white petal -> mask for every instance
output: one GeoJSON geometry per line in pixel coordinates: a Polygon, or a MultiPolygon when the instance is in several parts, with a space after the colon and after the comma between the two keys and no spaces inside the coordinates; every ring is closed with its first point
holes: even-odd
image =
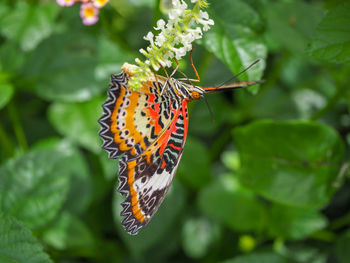
{"type": "Polygon", "coordinates": [[[145,56],[149,57],[148,56],[150,55],[143,49],[140,49],[139,52],[145,56]]]}
{"type": "Polygon", "coordinates": [[[154,29],[159,30],[163,30],[166,23],[165,22],[163,19],[159,19],[157,22],[157,27],[154,27],[154,29]]]}
{"type": "Polygon", "coordinates": [[[151,41],[152,40],[153,42],[153,38],[154,36],[152,32],[147,32],[149,33],[145,36],[144,37],[145,40],[151,41]]]}
{"type": "Polygon", "coordinates": [[[200,13],[199,13],[201,18],[207,20],[209,17],[208,13],[201,10],[200,9],[200,13]]]}

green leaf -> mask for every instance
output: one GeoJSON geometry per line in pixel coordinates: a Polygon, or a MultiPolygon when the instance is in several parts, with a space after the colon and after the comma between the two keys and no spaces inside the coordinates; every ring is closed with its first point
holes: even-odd
{"type": "Polygon", "coordinates": [[[322,263],[326,263],[328,255],[323,251],[322,247],[314,247],[307,244],[299,242],[299,243],[295,242],[287,247],[284,247],[286,255],[290,256],[289,261],[292,262],[322,263]]]}
{"type": "Polygon", "coordinates": [[[332,186],[332,182],[336,179],[344,153],[344,146],[342,141],[336,131],[327,126],[311,122],[303,122],[297,121],[280,123],[266,120],[264,121],[258,121],[234,130],[234,137],[240,156],[242,167],[240,174],[240,179],[243,184],[270,200],[289,205],[304,207],[320,207],[328,203],[335,189],[332,186]]]}
{"type": "Polygon", "coordinates": [[[189,134],[196,134],[197,136],[210,135],[216,132],[220,131],[220,129],[225,123],[230,122],[230,119],[234,112],[227,101],[223,97],[218,94],[209,94],[206,98],[209,104],[213,111],[215,122],[213,122],[210,113],[206,104],[204,101],[198,101],[190,104],[190,110],[189,123],[190,121],[189,130],[189,134]]]}
{"type": "MultiPolygon", "coordinates": [[[[204,45],[208,51],[212,52],[218,58],[235,74],[239,73],[252,64],[256,59],[265,59],[267,55],[267,50],[265,45],[260,41],[256,39],[254,35],[250,30],[250,29],[239,26],[234,26],[236,33],[241,32],[241,37],[236,36],[234,37],[230,35],[226,28],[225,28],[217,22],[214,27],[204,35],[203,40],[204,45]]],[[[239,76],[241,80],[259,80],[261,77],[265,68],[265,62],[262,60],[246,72],[239,76]]],[[[257,87],[252,86],[248,89],[255,92],[257,91],[257,87]]]]}
{"type": "Polygon", "coordinates": [[[48,255],[44,252],[42,247],[36,238],[32,235],[31,231],[27,228],[19,221],[13,218],[0,213],[0,262],[5,263],[52,263],[52,262],[48,255]]]}
{"type": "Polygon", "coordinates": [[[81,214],[87,209],[90,204],[92,196],[92,182],[90,172],[88,168],[88,165],[81,152],[76,148],[72,144],[72,143],[66,140],[62,140],[59,138],[47,138],[40,141],[33,146],[32,149],[47,150],[51,150],[55,148],[59,149],[65,152],[70,156],[65,161],[64,165],[69,168],[70,173],[70,177],[69,190],[67,196],[66,201],[63,206],[63,209],[68,211],[73,214],[81,214]]]}
{"type": "Polygon", "coordinates": [[[79,215],[84,213],[88,208],[91,202],[93,190],[92,181],[90,172],[89,167],[81,152],[76,149],[75,148],[69,160],[70,170],[71,177],[69,190],[68,192],[66,201],[63,206],[65,210],[70,211],[74,215],[79,215]]]}
{"type": "Polygon", "coordinates": [[[187,140],[181,162],[180,162],[178,175],[180,179],[184,181],[188,185],[194,188],[200,188],[209,183],[212,179],[210,174],[211,166],[210,168],[209,152],[203,143],[195,138],[189,137],[187,140]],[[196,167],[196,169],[187,169],[191,167],[196,167]]]}
{"type": "Polygon", "coordinates": [[[17,42],[25,52],[26,51],[34,49],[38,44],[41,41],[52,33],[55,19],[57,15],[59,8],[57,4],[53,3],[37,6],[31,5],[21,1],[16,4],[14,8],[5,14],[0,21],[1,25],[0,28],[0,32],[9,39],[17,42]]]}
{"type": "Polygon", "coordinates": [[[239,256],[229,260],[224,261],[223,263],[286,263],[288,262],[286,258],[284,258],[281,256],[271,252],[256,252],[250,254],[239,256]]]}
{"type": "Polygon", "coordinates": [[[46,151],[33,151],[16,158],[9,160],[0,167],[0,211],[4,212],[9,215],[13,215],[22,221],[31,228],[37,228],[42,226],[49,221],[54,218],[65,200],[69,187],[69,175],[68,168],[62,163],[69,155],[61,149],[46,151]]]}
{"type": "Polygon", "coordinates": [[[348,230],[345,234],[340,237],[336,243],[336,256],[339,261],[339,263],[348,263],[350,260],[350,249],[349,251],[350,243],[350,230],[348,230]]]}
{"type": "Polygon", "coordinates": [[[118,163],[119,159],[117,160],[112,160],[108,158],[107,159],[107,155],[103,150],[99,156],[98,156],[100,163],[102,167],[104,178],[108,181],[116,180],[112,182],[115,182],[117,179],[117,177],[119,169],[118,163]]]}
{"type": "Polygon", "coordinates": [[[226,167],[232,171],[236,171],[239,169],[240,165],[239,156],[237,152],[235,151],[226,151],[221,155],[221,159],[223,163],[226,167]]]}
{"type": "Polygon", "coordinates": [[[13,86],[9,83],[0,83],[0,109],[1,109],[8,104],[7,103],[11,100],[14,90],[13,86]]]}
{"type": "Polygon", "coordinates": [[[10,9],[10,7],[6,4],[3,2],[2,3],[0,11],[0,26],[2,23],[2,19],[4,18],[5,14],[8,14],[10,9]]]}
{"type": "Polygon", "coordinates": [[[253,193],[240,186],[236,178],[230,175],[223,175],[210,185],[200,191],[197,202],[199,207],[203,213],[212,218],[224,223],[228,226],[235,230],[243,231],[260,230],[264,223],[264,207],[253,194],[253,193]]]}
{"type": "Polygon", "coordinates": [[[94,246],[94,239],[88,227],[78,218],[68,212],[63,212],[57,219],[53,224],[50,224],[50,228],[44,232],[43,236],[43,240],[49,245],[59,250],[74,249],[78,249],[91,250],[94,246]]]}
{"type": "MultiPolygon", "coordinates": [[[[168,235],[169,231],[176,230],[179,216],[185,204],[185,190],[180,184],[174,181],[163,203],[148,225],[144,227],[140,231],[137,236],[132,236],[126,233],[121,224],[122,218],[120,215],[121,209],[121,205],[120,205],[124,198],[116,191],[115,192],[113,203],[113,211],[114,219],[117,225],[117,230],[127,246],[133,253],[133,257],[137,258],[154,248],[158,251],[160,246],[165,246],[167,242],[171,243],[172,241],[168,240],[168,235]],[[164,243],[164,238],[168,241],[164,243]]],[[[179,232],[178,230],[174,232],[179,232]]]]}
{"type": "Polygon", "coordinates": [[[291,51],[298,53],[303,52],[315,28],[324,15],[324,11],[313,5],[300,1],[294,1],[290,2],[267,2],[265,9],[267,20],[268,32],[285,47],[291,51]]]}
{"type": "MultiPolygon", "coordinates": [[[[97,79],[105,81],[107,84],[110,79],[111,74],[115,74],[121,72],[121,68],[124,63],[128,61],[133,61],[133,56],[120,48],[117,44],[105,38],[100,38],[98,45],[98,65],[96,69],[96,75],[97,79]]],[[[105,87],[108,88],[106,84],[105,87]]]]}
{"type": "Polygon", "coordinates": [[[312,36],[312,38],[308,45],[307,53],[312,56],[319,59],[334,63],[346,63],[350,62],[350,19],[349,15],[350,9],[350,3],[348,2],[340,5],[330,10],[318,26],[312,36]]]}
{"type": "Polygon", "coordinates": [[[101,150],[102,141],[98,135],[99,129],[98,120],[102,113],[102,109],[101,107],[103,100],[99,97],[86,102],[78,103],[53,103],[50,107],[48,113],[48,117],[53,126],[63,135],[70,139],[74,142],[86,148],[95,153],[99,153],[101,150]]]}
{"type": "Polygon", "coordinates": [[[71,34],[54,35],[41,43],[32,53],[28,59],[22,74],[24,79],[36,87],[36,91],[39,96],[45,99],[52,100],[77,101],[84,101],[89,99],[102,91],[107,89],[108,81],[106,80],[102,83],[96,79],[96,74],[95,69],[98,63],[98,59],[97,40],[86,34],[70,32],[71,34]]]}
{"type": "Polygon", "coordinates": [[[182,235],[183,236],[182,245],[185,252],[189,257],[194,258],[200,258],[204,256],[208,251],[211,245],[218,239],[220,232],[219,226],[211,222],[204,218],[191,218],[186,221],[183,226],[182,235]]]}
{"type": "Polygon", "coordinates": [[[146,7],[153,8],[155,4],[155,1],[153,0],[125,0],[128,2],[132,5],[135,6],[142,6],[146,7]]]}
{"type": "Polygon", "coordinates": [[[302,208],[291,207],[275,204],[271,208],[270,206],[268,230],[270,236],[280,238],[286,239],[290,238],[295,240],[305,238],[311,234],[326,227],[327,223],[327,219],[321,214],[316,211],[308,209],[302,208]]]}
{"type": "MultiPolygon", "coordinates": [[[[204,34],[203,41],[205,47],[217,57],[235,74],[239,73],[249,66],[258,59],[263,59],[259,63],[241,75],[239,79],[246,80],[259,80],[262,76],[265,66],[264,60],[267,55],[267,48],[252,30],[261,30],[263,25],[259,15],[250,5],[240,0],[230,1],[231,0],[213,1],[210,7],[211,16],[215,21],[215,25],[209,31],[204,34]]],[[[247,88],[253,92],[257,92],[259,86],[254,86],[247,88]]]]}
{"type": "Polygon", "coordinates": [[[261,29],[262,25],[262,22],[260,18],[258,13],[248,4],[244,1],[240,0],[231,1],[233,0],[222,0],[218,1],[210,1],[210,10],[213,14],[212,17],[216,23],[219,19],[219,21],[228,26],[235,24],[243,25],[252,29],[261,29]]]}
{"type": "Polygon", "coordinates": [[[10,42],[4,42],[0,47],[0,71],[7,72],[10,76],[16,72],[23,66],[25,59],[25,57],[24,52],[21,51],[19,47],[10,42]]]}

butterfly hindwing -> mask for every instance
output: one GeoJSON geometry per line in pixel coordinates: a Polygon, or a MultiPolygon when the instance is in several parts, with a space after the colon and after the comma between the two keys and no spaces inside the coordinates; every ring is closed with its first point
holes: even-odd
{"type": "Polygon", "coordinates": [[[121,159],[120,164],[119,176],[120,184],[118,191],[128,196],[122,204],[123,209],[121,215],[126,217],[122,223],[126,230],[131,234],[137,234],[140,228],[148,223],[160,206],[170,186],[175,174],[182,155],[183,148],[186,138],[188,120],[187,115],[187,106],[185,101],[177,111],[172,121],[168,127],[148,149],[141,155],[133,159],[129,159],[125,156],[121,159]]]}

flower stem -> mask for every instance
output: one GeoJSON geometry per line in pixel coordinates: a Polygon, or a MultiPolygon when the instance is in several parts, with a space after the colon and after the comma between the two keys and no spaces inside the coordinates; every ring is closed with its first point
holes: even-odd
{"type": "Polygon", "coordinates": [[[331,223],[329,227],[331,230],[336,231],[350,225],[350,212],[343,216],[336,219],[332,222],[331,223]]]}
{"type": "Polygon", "coordinates": [[[158,20],[162,18],[161,17],[160,4],[161,0],[156,0],[155,3],[155,5],[153,11],[153,26],[155,27],[157,23],[158,20]]]}
{"type": "Polygon", "coordinates": [[[7,134],[4,128],[0,124],[0,144],[3,146],[0,148],[3,148],[5,153],[6,157],[12,157],[14,153],[14,148],[11,142],[11,140],[9,136],[7,134]]]}
{"type": "Polygon", "coordinates": [[[336,239],[337,241],[337,235],[331,231],[327,230],[324,229],[314,233],[310,236],[312,239],[319,240],[324,242],[333,243],[336,239]]]}
{"type": "Polygon", "coordinates": [[[8,111],[9,115],[14,131],[16,138],[20,147],[24,152],[28,150],[28,145],[24,131],[23,127],[20,120],[18,112],[16,106],[12,100],[8,105],[8,111]]]}

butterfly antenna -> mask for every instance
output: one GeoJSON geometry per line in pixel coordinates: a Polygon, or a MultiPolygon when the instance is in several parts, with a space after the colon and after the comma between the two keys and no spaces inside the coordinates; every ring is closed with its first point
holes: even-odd
{"type": "Polygon", "coordinates": [[[174,59],[177,65],[176,66],[170,76],[171,77],[173,77],[178,70],[179,72],[181,71],[177,69],[179,68],[179,64],[177,60],[176,59],[175,57],[174,59]]]}
{"type": "Polygon", "coordinates": [[[260,61],[260,59],[259,59],[255,61],[250,65],[242,71],[239,73],[235,75],[228,80],[224,82],[215,88],[218,88],[225,85],[226,84],[230,82],[234,79],[235,79],[239,76],[245,72],[260,61]]]}
{"type": "MultiPolygon", "coordinates": [[[[174,85],[172,80],[165,68],[161,65],[160,65],[163,70],[165,73],[170,84],[170,86],[172,86],[173,88],[174,85]]],[[[164,95],[163,94],[166,88],[166,85],[164,85],[163,89],[160,94],[160,95],[164,95]]]]}
{"type": "Polygon", "coordinates": [[[183,75],[188,82],[194,87],[194,85],[191,80],[192,79],[189,79],[185,73],[179,70],[178,71],[179,73],[183,75]]]}
{"type": "Polygon", "coordinates": [[[202,97],[204,100],[206,104],[210,114],[212,121],[213,122],[215,122],[214,116],[209,103],[208,102],[205,96],[202,96],[202,97]]]}

